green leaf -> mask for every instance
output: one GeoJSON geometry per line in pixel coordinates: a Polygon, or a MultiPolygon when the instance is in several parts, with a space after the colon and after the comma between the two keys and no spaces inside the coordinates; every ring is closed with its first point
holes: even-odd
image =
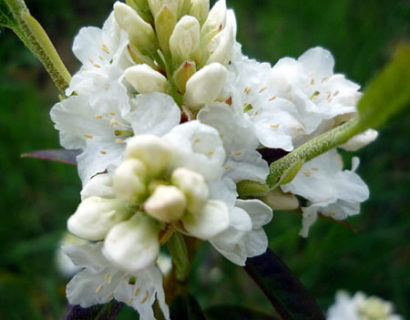
{"type": "Polygon", "coordinates": [[[322,312],[316,302],[298,279],[278,257],[268,250],[265,254],[248,259],[245,268],[247,272],[253,279],[257,283],[278,313],[283,319],[302,320],[324,320],[325,318],[322,312]]]}
{"type": "Polygon", "coordinates": [[[269,190],[269,187],[265,184],[260,183],[253,181],[245,180],[243,180],[237,183],[237,191],[240,197],[261,196],[265,195],[269,190]]]}
{"type": "Polygon", "coordinates": [[[188,295],[180,295],[175,298],[172,303],[170,307],[170,318],[173,319],[196,320],[205,320],[205,317],[198,303],[195,298],[191,295],[187,294],[188,295]]]}
{"type": "Polygon", "coordinates": [[[171,255],[173,263],[175,267],[176,275],[177,280],[184,281],[187,277],[190,271],[190,264],[188,256],[188,252],[184,238],[182,234],[175,232],[167,244],[168,249],[171,255]]]}
{"type": "Polygon", "coordinates": [[[14,17],[8,6],[4,0],[0,0],[0,26],[6,27],[12,29],[16,29],[18,25],[18,23],[14,17]]]}
{"type": "Polygon", "coordinates": [[[368,128],[378,128],[388,121],[392,117],[398,114],[406,107],[410,107],[410,44],[403,44],[398,47],[392,60],[373,80],[365,91],[364,95],[359,102],[358,109],[361,126],[368,128]]]}
{"type": "Polygon", "coordinates": [[[238,306],[215,306],[206,310],[205,312],[207,320],[218,320],[222,319],[237,320],[278,320],[278,318],[274,316],[265,314],[257,311],[238,306]]]}
{"type": "Polygon", "coordinates": [[[80,152],[76,150],[55,149],[51,149],[49,150],[39,150],[21,155],[22,158],[34,158],[52,161],[57,162],[61,162],[74,165],[77,165],[76,158],[80,153],[80,152]]]}
{"type": "Polygon", "coordinates": [[[115,301],[102,306],[99,305],[88,308],[82,308],[79,306],[71,306],[66,316],[66,320],[113,320],[117,317],[123,306],[123,304],[115,301]]]}

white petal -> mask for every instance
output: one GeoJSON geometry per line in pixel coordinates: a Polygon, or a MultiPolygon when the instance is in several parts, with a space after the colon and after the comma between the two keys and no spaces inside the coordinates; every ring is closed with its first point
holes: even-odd
{"type": "Polygon", "coordinates": [[[152,134],[160,136],[170,131],[174,127],[179,124],[181,115],[179,108],[170,96],[162,93],[151,93],[149,94],[143,94],[131,99],[131,111],[123,117],[131,123],[135,135],[144,134],[152,134]]]}
{"type": "Polygon", "coordinates": [[[356,151],[362,148],[372,142],[378,137],[378,133],[376,130],[370,129],[352,138],[346,143],[340,146],[342,148],[348,151],[356,151]]]}
{"type": "Polygon", "coordinates": [[[241,200],[237,199],[236,206],[246,211],[250,216],[252,221],[253,229],[257,229],[261,228],[272,220],[273,214],[272,209],[261,201],[259,200],[241,200]]]}
{"type": "Polygon", "coordinates": [[[201,124],[197,121],[190,121],[176,127],[163,137],[165,138],[178,148],[178,150],[175,156],[173,165],[175,168],[182,167],[189,169],[203,175],[206,180],[211,180],[221,176],[223,170],[222,166],[225,160],[225,152],[218,133],[214,128],[201,124]]]}
{"type": "Polygon", "coordinates": [[[316,72],[315,76],[324,77],[332,75],[335,62],[333,56],[329,51],[324,49],[320,47],[316,47],[308,50],[298,58],[298,61],[302,63],[304,67],[307,72],[316,72]]]}
{"type": "Polygon", "coordinates": [[[166,78],[159,72],[154,70],[149,66],[145,64],[139,64],[131,67],[124,71],[124,75],[125,79],[131,84],[136,91],[142,94],[146,93],[157,92],[167,92],[169,84],[166,78]]]}
{"type": "Polygon", "coordinates": [[[63,251],[71,260],[76,266],[89,268],[95,272],[99,272],[106,267],[107,260],[102,256],[101,252],[102,246],[102,241],[97,243],[88,243],[81,245],[65,245],[61,247],[63,251]]]}
{"type": "Polygon", "coordinates": [[[182,221],[186,230],[192,235],[201,239],[209,239],[215,236],[223,231],[228,227],[229,223],[229,212],[227,207],[225,203],[220,201],[213,200],[209,200],[206,204],[202,210],[196,213],[187,213],[183,216],[182,221]]]}
{"type": "Polygon", "coordinates": [[[157,223],[153,219],[146,217],[139,213],[136,213],[128,220],[118,224],[110,230],[105,239],[103,251],[104,256],[115,265],[122,269],[132,272],[136,272],[148,267],[154,263],[158,254],[159,250],[158,234],[159,230],[157,223]]]}

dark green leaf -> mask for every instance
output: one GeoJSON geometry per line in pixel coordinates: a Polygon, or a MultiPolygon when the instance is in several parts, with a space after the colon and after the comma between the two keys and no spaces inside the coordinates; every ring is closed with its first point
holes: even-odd
{"type": "Polygon", "coordinates": [[[188,252],[184,237],[179,233],[174,233],[170,240],[168,241],[167,246],[172,258],[173,263],[176,269],[176,278],[180,281],[184,281],[187,277],[190,271],[190,265],[188,256],[188,252]]]}
{"type": "Polygon", "coordinates": [[[171,319],[197,320],[205,320],[205,317],[198,303],[194,297],[188,294],[186,295],[180,295],[176,297],[173,301],[171,305],[170,310],[171,319]]]}
{"type": "Polygon", "coordinates": [[[245,268],[247,272],[254,280],[264,292],[267,297],[278,313],[283,319],[290,320],[324,320],[325,318],[322,312],[314,299],[307,291],[303,285],[280,259],[269,250],[265,254],[248,259],[245,268]]]}
{"type": "Polygon", "coordinates": [[[14,19],[13,15],[8,6],[4,0],[0,0],[0,26],[3,26],[8,28],[15,29],[16,28],[18,24],[16,20],[14,19]]]}
{"type": "Polygon", "coordinates": [[[410,106],[410,44],[404,44],[398,47],[392,61],[382,70],[370,84],[359,102],[358,107],[360,122],[363,126],[373,128],[378,128],[392,117],[400,113],[406,107],[410,106]]]}
{"type": "Polygon", "coordinates": [[[222,319],[237,320],[278,320],[278,318],[274,316],[265,314],[257,311],[237,306],[216,306],[209,308],[205,312],[207,320],[218,320],[222,319]]]}
{"type": "Polygon", "coordinates": [[[74,165],[77,165],[76,158],[80,153],[79,151],[75,150],[53,149],[51,150],[40,150],[20,155],[22,156],[20,157],[27,158],[34,158],[52,161],[57,162],[61,162],[74,165]]]}
{"type": "Polygon", "coordinates": [[[82,308],[79,306],[71,306],[66,316],[66,320],[113,320],[117,317],[124,304],[114,301],[110,303],[102,306],[101,305],[88,308],[82,308]]]}

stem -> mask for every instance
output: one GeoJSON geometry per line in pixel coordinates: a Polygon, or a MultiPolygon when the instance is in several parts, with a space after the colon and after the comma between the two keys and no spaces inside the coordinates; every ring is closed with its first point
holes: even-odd
{"type": "Polygon", "coordinates": [[[60,93],[64,95],[64,91],[69,85],[71,77],[46,32],[35,18],[31,16],[29,11],[23,0],[5,0],[5,1],[17,24],[10,27],[25,45],[38,59],[43,65],[53,81],[60,93]]]}
{"type": "Polygon", "coordinates": [[[346,143],[349,139],[365,130],[367,128],[361,125],[358,118],[355,118],[317,137],[304,144],[293,151],[270,165],[270,173],[267,179],[267,184],[271,187],[276,187],[282,176],[289,168],[299,163],[308,161],[322,154],[339,145],[346,143]]]}

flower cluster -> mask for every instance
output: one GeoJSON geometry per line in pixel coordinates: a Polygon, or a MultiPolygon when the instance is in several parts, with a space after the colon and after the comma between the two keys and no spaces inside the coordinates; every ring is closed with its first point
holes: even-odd
{"type": "MultiPolygon", "coordinates": [[[[64,250],[74,263],[84,269],[73,278],[66,289],[69,302],[85,307],[115,299],[126,303],[138,310],[142,319],[153,319],[152,305],[156,298],[166,319],[170,318],[162,287],[162,275],[156,264],[160,250],[174,233],[209,241],[221,254],[234,263],[244,265],[247,258],[265,253],[268,241],[263,228],[272,218],[272,209],[295,209],[299,207],[298,197],[305,199],[302,235],[307,236],[310,226],[320,214],[339,220],[359,212],[360,203],[369,197],[367,186],[355,172],[359,160],[354,158],[351,170],[343,170],[343,163],[336,150],[332,150],[304,164],[293,180],[277,189],[245,199],[238,196],[237,184],[246,181],[264,184],[269,173],[269,164],[262,151],[273,149],[283,154],[290,152],[304,143],[356,116],[356,105],[360,95],[359,86],[333,71],[334,61],[328,50],[318,47],[309,50],[297,59],[282,58],[273,67],[268,63],[260,63],[245,56],[236,40],[236,21],[233,11],[226,8],[225,0],[220,0],[210,9],[208,0],[130,0],[125,3],[116,2],[102,29],[91,27],[82,28],[74,41],[73,52],[83,65],[73,77],[64,99],[52,108],[51,117],[60,133],[61,144],[68,149],[82,150],[77,158],[79,174],[83,184],[80,206],[68,221],[68,231],[87,242],[81,245],[68,245],[64,250]]],[[[376,139],[377,132],[370,130],[355,137],[342,146],[345,150],[356,150],[376,139]]]]}
{"type": "Polygon", "coordinates": [[[383,299],[373,296],[366,296],[363,292],[358,292],[351,296],[347,293],[343,291],[339,291],[336,295],[336,302],[328,309],[327,316],[327,320],[342,320],[346,319],[357,320],[402,320],[402,317],[393,313],[393,306],[390,302],[382,300],[383,299]]]}

